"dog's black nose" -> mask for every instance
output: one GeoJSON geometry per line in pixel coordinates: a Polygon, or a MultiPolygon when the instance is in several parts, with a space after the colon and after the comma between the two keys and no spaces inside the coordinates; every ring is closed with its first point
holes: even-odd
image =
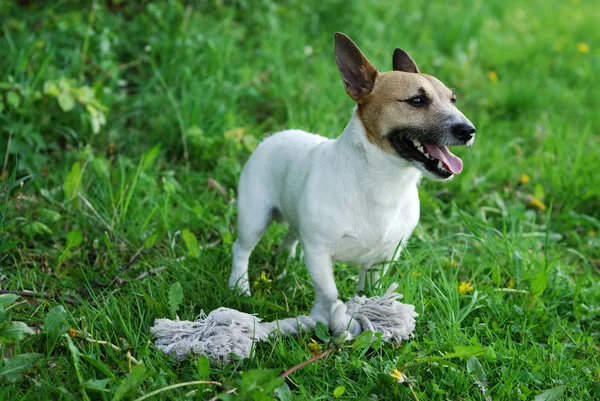
{"type": "Polygon", "coordinates": [[[473,125],[466,123],[461,123],[453,126],[452,131],[453,135],[457,137],[457,138],[466,142],[472,139],[476,131],[475,127],[473,125]]]}

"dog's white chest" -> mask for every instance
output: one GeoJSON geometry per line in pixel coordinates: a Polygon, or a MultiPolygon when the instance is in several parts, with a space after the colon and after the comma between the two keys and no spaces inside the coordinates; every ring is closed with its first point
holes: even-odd
{"type": "Polygon", "coordinates": [[[386,260],[390,260],[401,250],[412,233],[419,219],[419,201],[416,190],[408,193],[408,197],[399,201],[398,206],[394,211],[366,213],[351,221],[342,237],[332,243],[332,257],[338,261],[367,265],[386,260]]]}

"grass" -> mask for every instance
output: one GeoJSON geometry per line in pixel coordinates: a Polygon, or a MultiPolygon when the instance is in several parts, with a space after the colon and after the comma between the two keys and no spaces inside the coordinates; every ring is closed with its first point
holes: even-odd
{"type": "MultiPolygon", "coordinates": [[[[340,30],[351,36],[380,71],[390,69],[393,49],[399,45],[411,53],[421,70],[440,78],[459,93],[459,106],[479,129],[475,148],[458,150],[466,170],[447,185],[424,181],[421,187],[422,219],[407,249],[383,280],[383,288],[394,281],[420,314],[415,339],[404,344],[345,345],[324,359],[296,371],[277,392],[278,399],[520,400],[559,399],[588,400],[600,398],[600,233],[599,94],[594,80],[600,72],[600,41],[594,4],[582,1],[368,2],[267,1],[147,2],[0,2],[0,153],[4,158],[0,196],[0,287],[4,292],[33,291],[0,298],[1,399],[183,399],[207,399],[238,386],[238,399],[270,399],[277,374],[311,358],[310,333],[258,345],[253,358],[222,366],[201,359],[175,363],[152,346],[149,328],[156,317],[192,318],[224,305],[271,319],[307,313],[314,297],[301,259],[290,261],[286,278],[274,279],[287,263],[274,255],[285,229],[274,225],[251,256],[255,296],[240,298],[226,288],[236,218],[235,187],[240,168],[260,138],[288,126],[335,137],[346,124],[353,103],[343,90],[333,59],[333,31],[340,30]],[[409,385],[397,383],[390,375],[396,368],[408,377],[409,385]],[[177,385],[203,379],[227,384],[223,387],[212,384],[177,385]],[[183,300],[168,296],[180,284],[183,300]],[[459,292],[461,282],[470,283],[473,291],[459,292]],[[259,280],[263,270],[272,282],[259,280]],[[115,348],[91,340],[111,342],[115,348]]],[[[353,295],[358,267],[341,265],[335,275],[343,298],[353,295]]]]}

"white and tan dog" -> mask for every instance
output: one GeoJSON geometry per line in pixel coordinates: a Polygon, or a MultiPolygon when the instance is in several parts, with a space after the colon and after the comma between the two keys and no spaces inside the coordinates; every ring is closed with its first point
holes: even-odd
{"type": "MultiPolygon", "coordinates": [[[[250,157],[241,174],[238,191],[238,238],[233,247],[233,268],[229,281],[229,286],[249,295],[248,266],[249,256],[272,220],[289,223],[289,230],[281,248],[290,250],[292,257],[299,240],[303,248],[306,264],[314,286],[316,298],[310,314],[314,318],[329,325],[330,309],[338,297],[333,271],[333,261],[339,261],[363,265],[357,290],[362,291],[375,263],[391,259],[409,238],[419,220],[418,182],[423,175],[436,180],[446,180],[463,171],[462,161],[448,150],[448,146],[473,144],[475,127],[455,106],[455,94],[436,78],[420,73],[415,63],[405,51],[396,48],[393,57],[393,71],[380,74],[350,39],[342,33],[335,33],[335,57],[346,91],[358,103],[351,119],[339,137],[334,140],[298,130],[281,131],[265,139],[250,157]]],[[[372,271],[373,282],[378,280],[378,268],[372,271]]]]}

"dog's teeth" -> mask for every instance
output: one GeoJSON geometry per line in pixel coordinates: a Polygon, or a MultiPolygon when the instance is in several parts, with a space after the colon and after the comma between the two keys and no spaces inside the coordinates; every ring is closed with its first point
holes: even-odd
{"type": "Polygon", "coordinates": [[[420,141],[416,140],[417,139],[412,139],[412,142],[415,147],[420,148],[421,146],[421,145],[420,141]]]}
{"type": "Polygon", "coordinates": [[[431,158],[429,154],[425,152],[423,152],[424,156],[428,158],[431,158]]]}
{"type": "Polygon", "coordinates": [[[437,165],[438,169],[443,170],[445,170],[441,161],[438,161],[437,165]]]}

